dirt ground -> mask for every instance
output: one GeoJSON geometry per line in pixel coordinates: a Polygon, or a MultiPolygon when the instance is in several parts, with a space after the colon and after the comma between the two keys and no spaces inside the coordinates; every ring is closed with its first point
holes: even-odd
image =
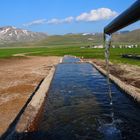
{"type": "Polygon", "coordinates": [[[14,57],[16,58],[6,59],[0,59],[0,134],[1,134],[8,128],[9,124],[13,121],[17,114],[21,109],[24,105],[29,97],[34,91],[35,89],[42,79],[46,77],[53,65],[55,65],[59,63],[60,59],[60,57],[25,57],[19,58],[21,57],[14,57]]]}
{"type": "MultiPolygon", "coordinates": [[[[121,80],[122,81],[135,87],[140,88],[140,68],[139,66],[135,66],[123,64],[114,64],[110,63],[109,68],[110,66],[110,73],[121,80]]],[[[84,59],[84,61],[91,61],[95,63],[96,65],[101,66],[105,71],[106,67],[105,62],[104,60],[88,59],[84,59]]]]}

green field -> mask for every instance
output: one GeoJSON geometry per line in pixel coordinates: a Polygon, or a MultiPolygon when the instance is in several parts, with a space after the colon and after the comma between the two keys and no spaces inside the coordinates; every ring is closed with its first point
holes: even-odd
{"type": "MultiPolygon", "coordinates": [[[[104,59],[104,49],[100,49],[86,48],[81,48],[78,46],[73,47],[75,46],[62,47],[54,46],[52,47],[42,47],[18,48],[1,48],[0,51],[0,58],[6,58],[13,57],[14,54],[25,53],[29,53],[26,55],[39,56],[56,56],[73,55],[79,57],[89,58],[104,59]]],[[[122,58],[121,55],[124,54],[140,54],[140,48],[125,48],[123,49],[117,48],[110,50],[110,60],[115,63],[123,63],[127,64],[138,65],[140,66],[140,60],[131,59],[127,58],[122,58]]]]}

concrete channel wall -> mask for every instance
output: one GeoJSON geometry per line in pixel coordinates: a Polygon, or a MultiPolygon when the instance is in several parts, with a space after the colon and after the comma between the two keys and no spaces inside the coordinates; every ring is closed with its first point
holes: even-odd
{"type": "Polygon", "coordinates": [[[41,112],[42,108],[43,105],[46,97],[46,95],[48,91],[55,72],[55,67],[53,67],[47,77],[45,78],[37,91],[31,101],[27,107],[25,111],[21,117],[16,127],[16,131],[19,133],[21,132],[32,131],[37,128],[35,127],[37,124],[37,120],[36,120],[39,116],[41,112]]]}
{"type": "MultiPolygon", "coordinates": [[[[121,81],[121,80],[110,74],[109,79],[110,77],[110,80],[114,82],[117,86],[131,97],[136,101],[139,103],[140,103],[140,89],[133,86],[127,84],[121,81]]],[[[88,62],[93,65],[96,69],[104,75],[106,76],[107,75],[106,71],[99,66],[98,66],[94,63],[90,61],[88,62]]]]}

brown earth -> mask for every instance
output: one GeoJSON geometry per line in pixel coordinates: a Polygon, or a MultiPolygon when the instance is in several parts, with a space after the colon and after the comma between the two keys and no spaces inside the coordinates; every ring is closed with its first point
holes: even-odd
{"type": "Polygon", "coordinates": [[[34,91],[41,80],[47,76],[52,66],[58,64],[60,60],[60,57],[25,57],[19,58],[21,57],[14,57],[16,58],[6,59],[0,59],[0,134],[1,134],[7,129],[9,125],[14,119],[23,106],[34,91]]]}
{"type": "MultiPolygon", "coordinates": [[[[131,65],[121,64],[116,64],[110,63],[109,65],[110,73],[114,76],[118,78],[122,81],[135,87],[140,88],[140,67],[138,66],[131,65]]],[[[105,70],[106,70],[105,60],[104,62],[104,60],[88,59],[84,59],[84,61],[91,61],[105,70]]]]}

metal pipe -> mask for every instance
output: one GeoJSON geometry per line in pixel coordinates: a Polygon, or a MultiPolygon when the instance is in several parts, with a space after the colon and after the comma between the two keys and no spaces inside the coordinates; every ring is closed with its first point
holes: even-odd
{"type": "Polygon", "coordinates": [[[121,14],[109,24],[104,28],[104,33],[107,34],[111,34],[131,24],[139,20],[140,20],[140,0],[137,0],[134,4],[121,14]]]}

